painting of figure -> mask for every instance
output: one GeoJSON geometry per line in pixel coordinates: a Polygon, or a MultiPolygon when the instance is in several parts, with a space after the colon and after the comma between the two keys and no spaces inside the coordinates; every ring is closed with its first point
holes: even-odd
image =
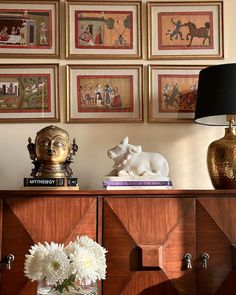
{"type": "Polygon", "coordinates": [[[133,11],[91,11],[77,10],[75,13],[75,48],[82,48],[109,49],[133,49],[133,11]]]}
{"type": "Polygon", "coordinates": [[[157,2],[147,2],[148,22],[150,25],[148,32],[148,59],[158,60],[161,59],[186,59],[204,59],[213,58],[215,59],[222,58],[224,54],[223,33],[223,1],[206,1],[190,2],[186,1],[178,2],[166,2],[161,1],[157,2]]]}
{"type": "Polygon", "coordinates": [[[213,48],[214,41],[213,38],[214,34],[213,27],[213,12],[163,12],[158,14],[158,33],[159,37],[158,42],[158,50],[170,50],[183,49],[187,50],[198,49],[209,49],[213,48]]]}
{"type": "Polygon", "coordinates": [[[42,74],[38,75],[34,74],[29,75],[25,74],[16,74],[6,75],[0,74],[0,113],[8,113],[27,112],[51,112],[50,81],[50,75],[46,74],[42,74]]]}
{"type": "Polygon", "coordinates": [[[167,113],[174,112],[178,113],[180,112],[185,113],[190,112],[188,113],[194,112],[195,108],[197,95],[198,75],[184,75],[178,74],[179,75],[174,75],[169,74],[169,75],[158,75],[159,95],[158,93],[159,101],[158,107],[160,113],[169,112],[167,113]]]}
{"type": "Polygon", "coordinates": [[[201,65],[191,66],[183,66],[149,65],[149,122],[193,122],[194,114],[196,105],[199,75],[199,72],[205,67],[201,65]]]}
{"type": "Polygon", "coordinates": [[[7,11],[4,9],[0,9],[0,48],[22,48],[26,49],[28,48],[32,49],[36,48],[40,49],[50,49],[52,46],[52,38],[51,34],[52,30],[52,11],[48,10],[42,10],[30,9],[26,10],[20,9],[8,9],[7,11]]]}
{"type": "Polygon", "coordinates": [[[129,75],[95,75],[97,76],[92,75],[90,76],[77,76],[78,110],[80,112],[129,112],[133,111],[133,77],[129,75]]]}

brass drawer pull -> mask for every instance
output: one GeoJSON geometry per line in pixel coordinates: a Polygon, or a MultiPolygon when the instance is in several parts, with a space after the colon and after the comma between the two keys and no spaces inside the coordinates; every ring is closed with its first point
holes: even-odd
{"type": "Polygon", "coordinates": [[[203,253],[201,256],[202,264],[202,268],[206,269],[208,267],[207,263],[208,265],[209,255],[208,253],[203,253]]]}
{"type": "Polygon", "coordinates": [[[192,267],[191,261],[192,257],[193,256],[189,253],[186,253],[184,256],[184,260],[186,269],[191,269],[192,267]]]}

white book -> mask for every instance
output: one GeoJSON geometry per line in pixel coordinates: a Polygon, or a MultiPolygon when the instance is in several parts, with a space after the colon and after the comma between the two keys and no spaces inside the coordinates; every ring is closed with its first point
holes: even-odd
{"type": "Polygon", "coordinates": [[[104,177],[104,181],[169,181],[169,177],[163,176],[150,175],[148,176],[106,176],[104,177]]]}
{"type": "Polygon", "coordinates": [[[108,190],[161,190],[172,189],[172,186],[106,186],[105,189],[108,190]]]}

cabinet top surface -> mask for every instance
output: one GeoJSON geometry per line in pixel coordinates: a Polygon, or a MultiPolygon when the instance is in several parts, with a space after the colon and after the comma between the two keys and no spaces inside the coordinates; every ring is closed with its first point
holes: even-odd
{"type": "Polygon", "coordinates": [[[105,196],[103,197],[110,196],[120,196],[139,197],[145,196],[150,197],[194,197],[217,196],[236,196],[236,190],[201,190],[166,190],[107,190],[63,190],[51,189],[47,190],[47,189],[43,190],[39,189],[33,189],[31,190],[0,190],[0,197],[57,197],[55,196],[61,197],[65,196],[76,197],[84,197],[82,196],[88,197],[105,196]]]}

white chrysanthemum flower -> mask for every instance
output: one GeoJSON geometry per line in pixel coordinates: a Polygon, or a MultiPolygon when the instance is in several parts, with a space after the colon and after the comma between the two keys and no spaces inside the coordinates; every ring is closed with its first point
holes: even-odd
{"type": "Polygon", "coordinates": [[[93,247],[95,242],[92,239],[85,235],[85,236],[78,237],[80,236],[78,236],[75,241],[75,242],[79,244],[79,246],[88,248],[92,248],[93,247]]]}
{"type": "Polygon", "coordinates": [[[77,244],[74,242],[70,242],[64,249],[64,250],[68,257],[70,256],[70,254],[75,252],[77,244]]]}
{"type": "Polygon", "coordinates": [[[50,244],[46,242],[43,244],[39,243],[31,247],[29,251],[30,254],[26,255],[25,266],[25,275],[32,280],[45,280],[46,283],[54,286],[55,290],[61,291],[75,281],[75,279],[80,281],[81,284],[89,284],[99,279],[105,279],[106,271],[106,259],[105,255],[107,250],[87,236],[76,237],[75,242],[70,242],[66,248],[63,244],[59,244],[52,242],[50,244]]]}
{"type": "Polygon", "coordinates": [[[24,265],[24,272],[27,277],[32,281],[39,280],[43,279],[42,268],[43,268],[44,258],[46,257],[47,253],[47,251],[44,246],[40,243],[37,244],[31,247],[29,251],[30,253],[31,254],[26,254],[26,259],[24,265]]]}
{"type": "Polygon", "coordinates": [[[63,250],[63,245],[52,243],[50,245],[46,244],[47,250],[48,248],[48,253],[45,259],[42,272],[43,272],[43,276],[45,277],[48,284],[55,285],[62,283],[72,272],[70,265],[70,261],[66,254],[63,250]]]}
{"type": "Polygon", "coordinates": [[[98,257],[100,256],[105,258],[105,253],[107,253],[107,250],[101,246],[101,245],[94,241],[90,238],[87,236],[86,236],[77,237],[75,243],[81,247],[84,247],[93,251],[96,255],[98,257]]]}
{"type": "Polygon", "coordinates": [[[77,237],[76,241],[77,243],[80,247],[84,247],[93,253],[96,258],[97,262],[97,279],[105,279],[106,277],[106,258],[105,254],[107,253],[107,250],[87,236],[80,236],[82,237],[77,237]]]}
{"type": "Polygon", "coordinates": [[[45,248],[49,251],[63,251],[64,247],[64,244],[60,244],[52,242],[50,244],[47,242],[45,242],[45,248]]]}
{"type": "Polygon", "coordinates": [[[80,280],[81,284],[90,284],[92,280],[94,282],[97,280],[98,276],[97,271],[98,267],[97,264],[97,260],[93,252],[92,252],[88,249],[81,247],[79,247],[74,253],[70,255],[72,262],[71,264],[73,268],[73,273],[76,274],[76,279],[80,280]]]}

